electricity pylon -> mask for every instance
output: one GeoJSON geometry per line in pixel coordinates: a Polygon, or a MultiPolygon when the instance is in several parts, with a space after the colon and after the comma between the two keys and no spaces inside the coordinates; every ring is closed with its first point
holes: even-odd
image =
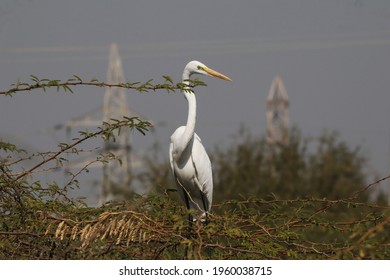
{"type": "Polygon", "coordinates": [[[276,76],[273,81],[271,85],[267,99],[266,108],[267,132],[267,142],[270,146],[285,145],[289,144],[289,101],[286,90],[282,81],[280,77],[276,76]]]}
{"type": "MultiPolygon", "coordinates": [[[[108,201],[117,199],[126,192],[133,192],[130,185],[131,175],[131,168],[137,165],[140,165],[139,161],[131,163],[130,158],[131,151],[130,136],[130,128],[121,128],[120,132],[116,132],[115,139],[110,139],[103,142],[103,149],[98,152],[105,154],[110,154],[116,159],[112,159],[103,164],[103,176],[99,201],[100,206],[108,201]]],[[[125,89],[116,87],[106,87],[104,95],[104,101],[103,106],[80,117],[69,120],[63,125],[57,125],[56,130],[65,126],[67,132],[70,138],[72,127],[101,126],[103,121],[109,123],[113,120],[122,120],[124,116],[129,117],[140,116],[128,108],[126,98],[125,89]],[[97,118],[95,115],[101,115],[97,118]]],[[[124,78],[121,61],[117,45],[113,43],[110,48],[108,71],[107,72],[107,84],[119,84],[124,82],[124,78]]],[[[89,163],[95,159],[96,161],[96,156],[92,155],[79,162],[70,162],[67,168],[79,168],[89,163]]],[[[90,164],[89,168],[100,167],[102,165],[97,163],[92,166],[90,164]]]]}
{"type": "MultiPolygon", "coordinates": [[[[130,140],[130,128],[122,128],[115,136],[115,140],[111,139],[104,142],[104,151],[111,153],[115,156],[115,160],[111,160],[104,164],[103,171],[103,175],[102,190],[100,200],[101,204],[116,198],[117,194],[126,187],[130,188],[130,177],[131,173],[130,156],[131,149],[130,140]]],[[[125,88],[113,87],[106,87],[104,96],[103,115],[103,122],[112,122],[112,119],[121,120],[124,116],[129,117],[131,116],[127,104],[125,92],[125,88]]],[[[110,84],[119,84],[125,82],[122,67],[122,65],[117,45],[115,43],[111,45],[110,50],[109,62],[107,74],[107,82],[110,84]]]]}

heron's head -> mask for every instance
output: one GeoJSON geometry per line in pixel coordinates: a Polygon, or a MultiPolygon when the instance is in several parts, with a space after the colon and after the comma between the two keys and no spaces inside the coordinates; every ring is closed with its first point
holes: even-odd
{"type": "Polygon", "coordinates": [[[233,81],[230,78],[208,67],[204,64],[198,61],[191,61],[186,65],[185,70],[186,71],[188,72],[188,76],[190,76],[193,74],[198,74],[215,77],[225,80],[229,81],[233,81]]]}

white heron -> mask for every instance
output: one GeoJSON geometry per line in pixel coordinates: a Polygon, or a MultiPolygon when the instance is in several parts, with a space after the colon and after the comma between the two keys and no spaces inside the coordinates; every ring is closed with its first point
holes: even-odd
{"type": "MultiPolygon", "coordinates": [[[[212,202],[213,186],[211,163],[206,151],[199,137],[195,132],[196,116],[196,98],[194,93],[184,88],[183,93],[188,103],[188,116],[186,126],[181,126],[172,134],[169,152],[171,169],[179,193],[187,208],[193,210],[196,214],[196,218],[189,217],[190,222],[199,218],[207,220],[207,214],[210,210],[212,202]]],[[[182,82],[188,85],[191,74],[200,74],[219,78],[224,80],[231,81],[230,78],[216,71],[211,69],[199,61],[191,61],[186,66],[182,75],[182,82]]]]}

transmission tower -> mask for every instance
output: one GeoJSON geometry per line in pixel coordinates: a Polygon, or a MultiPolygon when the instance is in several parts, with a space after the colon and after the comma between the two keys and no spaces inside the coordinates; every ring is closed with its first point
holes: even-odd
{"type": "MultiPolygon", "coordinates": [[[[103,142],[103,153],[109,153],[115,156],[115,160],[110,160],[103,165],[103,177],[99,201],[100,205],[108,201],[117,199],[126,192],[132,192],[130,184],[131,168],[140,163],[138,162],[131,164],[130,159],[131,146],[130,143],[130,128],[121,128],[121,130],[115,134],[115,140],[111,139],[103,142]]],[[[68,121],[62,125],[58,125],[55,129],[59,129],[65,126],[67,132],[70,138],[72,127],[89,126],[97,127],[102,125],[102,121],[110,123],[112,119],[121,120],[124,116],[131,117],[139,116],[128,108],[124,88],[112,87],[106,87],[104,95],[104,99],[103,106],[82,116],[68,121]],[[101,115],[97,118],[95,115],[101,115]]],[[[119,84],[124,82],[122,66],[117,45],[114,42],[110,47],[109,62],[107,74],[107,83],[112,84],[119,84]]],[[[92,161],[94,157],[92,154],[89,158],[77,163],[74,162],[69,164],[68,168],[76,168],[82,166],[92,161]]],[[[90,167],[102,167],[98,163],[90,167]]]]}
{"type": "Polygon", "coordinates": [[[266,108],[267,132],[267,142],[270,146],[283,145],[287,145],[289,141],[288,135],[289,129],[289,101],[286,90],[282,81],[280,77],[276,76],[273,81],[271,85],[267,99],[266,108]]]}
{"type": "MultiPolygon", "coordinates": [[[[103,175],[102,190],[100,200],[101,203],[114,199],[119,191],[125,187],[130,187],[130,171],[131,173],[130,158],[131,147],[130,142],[130,130],[127,128],[123,128],[115,137],[115,141],[111,139],[104,142],[105,151],[109,152],[115,155],[116,160],[110,160],[103,168],[103,175]]],[[[113,87],[106,87],[104,96],[103,115],[103,122],[111,122],[112,119],[120,120],[125,116],[130,117],[130,113],[127,104],[125,92],[125,88],[113,87]]],[[[110,48],[109,65],[108,64],[107,81],[110,84],[119,84],[124,82],[124,78],[121,60],[119,54],[118,48],[116,44],[112,44],[110,48]]]]}

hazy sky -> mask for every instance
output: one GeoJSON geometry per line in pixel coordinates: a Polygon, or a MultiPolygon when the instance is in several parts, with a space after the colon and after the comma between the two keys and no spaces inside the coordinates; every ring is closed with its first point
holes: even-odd
{"type": "MultiPolygon", "coordinates": [[[[318,136],[324,130],[337,130],[349,144],[362,146],[364,154],[370,159],[370,167],[381,175],[387,175],[390,162],[390,95],[389,90],[390,70],[390,2],[386,0],[285,0],[241,1],[221,0],[117,1],[3,0],[0,4],[0,88],[6,91],[17,79],[28,80],[30,74],[43,78],[66,79],[75,74],[85,79],[96,77],[100,80],[106,80],[109,46],[113,41],[118,43],[126,79],[133,81],[145,81],[151,78],[161,82],[161,75],[169,75],[178,82],[184,67],[188,61],[196,59],[232,78],[232,83],[206,77],[202,78],[209,86],[197,89],[198,105],[198,120],[197,131],[208,150],[220,144],[228,145],[242,124],[248,127],[257,135],[265,134],[265,101],[273,78],[279,73],[285,85],[290,99],[291,124],[298,126],[306,136],[318,136]]],[[[79,86],[73,95],[52,91],[15,94],[12,98],[0,97],[0,137],[18,143],[32,149],[42,151],[63,141],[61,133],[50,134],[47,129],[99,107],[103,101],[103,89],[79,86]]],[[[167,124],[157,128],[155,135],[141,136],[135,135],[134,142],[160,141],[162,148],[168,150],[169,137],[176,127],[185,123],[187,106],[184,98],[178,94],[152,93],[138,95],[130,91],[127,98],[130,107],[149,119],[167,124]]]]}

